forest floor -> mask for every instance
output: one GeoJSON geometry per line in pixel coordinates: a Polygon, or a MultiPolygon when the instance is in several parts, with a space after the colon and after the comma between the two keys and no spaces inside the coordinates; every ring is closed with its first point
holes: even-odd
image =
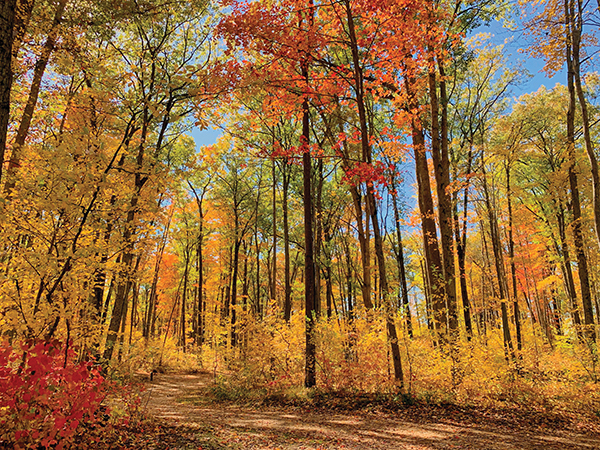
{"type": "Polygon", "coordinates": [[[298,450],[303,449],[479,449],[491,450],[498,449],[552,450],[565,449],[600,449],[600,424],[589,420],[565,419],[560,415],[534,414],[506,409],[470,408],[448,405],[414,405],[394,411],[371,408],[351,410],[330,409],[322,407],[280,405],[276,406],[252,405],[219,401],[207,395],[214,381],[209,373],[194,374],[157,374],[152,381],[145,381],[146,389],[142,395],[142,409],[150,420],[139,426],[123,445],[128,448],[193,450],[242,449],[298,450]]]}

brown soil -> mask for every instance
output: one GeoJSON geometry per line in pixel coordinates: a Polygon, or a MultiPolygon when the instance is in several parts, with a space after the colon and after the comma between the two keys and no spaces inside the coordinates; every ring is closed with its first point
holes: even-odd
{"type": "Polygon", "coordinates": [[[167,425],[162,436],[170,436],[169,446],[157,444],[152,448],[207,449],[379,449],[383,450],[402,449],[475,449],[496,450],[523,449],[527,450],[600,449],[600,435],[591,431],[571,432],[577,427],[560,424],[553,428],[552,421],[534,424],[525,417],[521,420],[491,418],[485,421],[486,414],[475,411],[467,415],[463,409],[456,414],[452,409],[431,407],[426,413],[408,410],[393,412],[366,412],[360,411],[336,412],[295,407],[255,407],[210,401],[198,402],[199,395],[213,382],[209,374],[157,374],[153,382],[146,381],[147,390],[143,394],[144,409],[147,414],[167,425]],[[177,443],[173,445],[173,433],[180,435],[177,443]]]}

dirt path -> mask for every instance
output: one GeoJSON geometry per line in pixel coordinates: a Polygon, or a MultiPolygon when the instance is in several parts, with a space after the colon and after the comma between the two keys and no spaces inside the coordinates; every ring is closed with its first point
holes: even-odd
{"type": "Polygon", "coordinates": [[[523,428],[516,430],[500,426],[464,425],[453,421],[452,417],[434,418],[426,420],[408,420],[399,415],[378,413],[335,413],[315,412],[283,407],[266,407],[254,408],[227,404],[211,403],[192,404],[191,399],[198,397],[198,390],[209,385],[212,379],[206,374],[193,375],[159,374],[153,382],[147,382],[147,390],[143,395],[146,410],[151,416],[179,425],[193,434],[196,429],[205,436],[209,434],[211,439],[198,442],[188,438],[189,448],[202,449],[283,449],[287,450],[306,449],[474,449],[495,450],[524,449],[528,450],[589,449],[600,449],[600,436],[596,436],[547,430],[539,431],[523,428]]]}

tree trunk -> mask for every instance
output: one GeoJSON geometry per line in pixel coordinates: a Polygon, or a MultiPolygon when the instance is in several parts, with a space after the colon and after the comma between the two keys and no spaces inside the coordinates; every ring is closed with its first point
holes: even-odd
{"type": "Polygon", "coordinates": [[[196,263],[198,275],[198,282],[196,298],[196,321],[195,342],[196,346],[200,347],[204,342],[204,330],[205,326],[204,321],[205,299],[204,298],[204,275],[203,252],[203,218],[201,214],[200,220],[196,253],[196,263]]]}
{"type": "MultiPolygon", "coordinates": [[[[379,274],[380,289],[386,317],[386,325],[389,343],[391,348],[394,373],[394,379],[401,389],[403,388],[403,372],[401,362],[396,328],[389,302],[389,293],[382,236],[380,231],[373,183],[368,183],[367,188],[367,195],[366,206],[372,221],[375,248],[379,274]]],[[[360,62],[359,49],[351,7],[350,0],[344,0],[348,25],[348,32],[352,55],[354,79],[354,86],[359,119],[361,138],[362,161],[372,165],[372,158],[366,112],[363,70],[360,62]]]]}
{"type": "MultiPolygon", "coordinates": [[[[355,212],[357,233],[359,242],[362,272],[361,293],[364,306],[367,310],[373,309],[373,303],[371,297],[372,286],[371,279],[370,244],[370,222],[368,214],[363,218],[362,196],[358,189],[355,185],[351,184],[349,188],[352,198],[355,212]]],[[[342,167],[346,172],[351,168],[350,163],[350,157],[346,141],[343,142],[343,154],[342,167]]],[[[343,125],[339,123],[340,133],[344,133],[343,125]]]]}
{"type": "Polygon", "coordinates": [[[204,267],[203,263],[204,223],[203,199],[208,187],[208,182],[203,188],[200,195],[188,180],[188,184],[195,198],[198,211],[198,232],[196,250],[196,266],[198,274],[198,284],[196,292],[196,317],[195,344],[200,347],[204,341],[204,317],[203,313],[204,309],[204,267]]]}
{"type": "MultiPolygon", "coordinates": [[[[133,330],[136,325],[136,317],[139,317],[137,312],[138,308],[139,300],[139,283],[136,281],[133,286],[132,299],[131,313],[130,318],[130,325],[128,345],[131,347],[132,343],[133,330]]],[[[138,321],[139,323],[139,318],[138,321]]]]}
{"type": "MultiPolygon", "coordinates": [[[[567,115],[567,146],[569,165],[568,171],[573,218],[572,229],[578,268],[583,309],[584,323],[584,336],[590,341],[595,341],[596,334],[594,327],[594,320],[592,310],[592,303],[587,260],[585,253],[581,221],[582,221],[581,208],[576,170],[575,131],[575,108],[576,98],[574,82],[575,75],[573,59],[571,51],[572,39],[572,30],[568,29],[566,51],[569,100],[567,115]]],[[[565,15],[568,24],[573,24],[574,9],[573,0],[565,0],[565,15]]]]}
{"type": "Polygon", "coordinates": [[[424,243],[426,277],[433,316],[434,328],[440,339],[444,339],[448,331],[447,329],[448,317],[445,299],[445,285],[443,278],[442,262],[438,244],[436,226],[434,216],[434,208],[429,179],[429,171],[425,151],[425,141],[423,131],[415,117],[412,121],[412,134],[414,150],[418,195],[418,199],[424,243]]]}
{"type": "MultiPolygon", "coordinates": [[[[283,201],[282,210],[283,216],[284,238],[284,287],[285,291],[284,302],[284,319],[289,322],[291,315],[292,304],[291,303],[290,258],[289,224],[288,200],[289,192],[290,174],[286,171],[288,167],[283,167],[282,173],[283,175],[283,201]]],[[[287,165],[287,160],[283,163],[287,165]]]]}
{"type": "Polygon", "coordinates": [[[593,208],[597,243],[600,244],[600,177],[598,164],[592,139],[588,108],[582,85],[581,72],[581,62],[580,53],[583,24],[583,5],[581,0],[565,0],[569,5],[566,17],[567,21],[566,25],[570,32],[570,41],[566,42],[572,46],[571,65],[577,95],[581,111],[581,118],[583,127],[585,147],[589,162],[592,176],[593,200],[593,208]],[[578,8],[575,8],[575,1],[578,8]]]}
{"type": "Polygon", "coordinates": [[[68,0],[60,0],[57,6],[54,17],[50,33],[35,64],[33,78],[28,97],[19,126],[13,147],[6,174],[6,182],[4,191],[8,197],[14,188],[16,181],[16,173],[20,165],[25,141],[28,134],[34,111],[39,96],[42,80],[44,74],[51,55],[54,50],[60,26],[65,8],[68,0]]]}
{"type": "Polygon", "coordinates": [[[425,300],[425,309],[426,321],[428,329],[433,332],[435,331],[435,327],[433,319],[434,314],[431,299],[431,294],[430,289],[431,283],[429,279],[429,271],[430,270],[426,269],[427,261],[424,259],[420,259],[420,264],[421,274],[423,282],[423,292],[425,300]]]}
{"type": "MultiPolygon", "coordinates": [[[[111,277],[108,289],[106,294],[106,298],[103,305],[102,309],[101,318],[101,325],[105,325],[108,315],[110,303],[110,300],[113,294],[115,281],[113,277],[112,279],[111,277]]],[[[118,263],[120,258],[117,258],[118,263]]]]}
{"type": "Polygon", "coordinates": [[[361,259],[362,275],[361,291],[364,307],[368,310],[373,309],[373,303],[371,297],[371,292],[372,288],[371,283],[370,249],[369,240],[370,230],[368,217],[363,221],[362,199],[358,189],[353,185],[349,187],[352,197],[356,216],[357,226],[357,231],[359,243],[361,259]]]}
{"type": "Polygon", "coordinates": [[[333,274],[332,265],[332,257],[330,243],[333,237],[331,236],[329,227],[325,227],[324,234],[323,257],[323,271],[325,279],[326,289],[326,316],[328,319],[332,317],[332,308],[334,307],[333,288],[333,282],[332,278],[333,274]]]}
{"type": "Polygon", "coordinates": [[[560,245],[562,256],[562,266],[565,282],[565,286],[569,300],[569,308],[578,334],[581,332],[581,319],[574,279],[572,271],[572,266],[570,256],[570,251],[566,235],[565,215],[562,202],[561,203],[556,215],[559,231],[560,245]]]}
{"type": "MultiPolygon", "coordinates": [[[[303,156],[303,182],[304,204],[305,270],[305,304],[306,326],[305,371],[305,387],[310,388],[316,386],[316,362],[315,321],[316,317],[315,304],[316,287],[315,282],[315,273],[313,231],[312,227],[313,223],[311,173],[311,157],[309,147],[310,138],[309,123],[309,107],[307,98],[305,97],[302,104],[303,111],[302,126],[302,143],[304,147],[303,156]]],[[[303,62],[302,75],[308,84],[308,64],[303,62]]]]}
{"type": "MultiPolygon", "coordinates": [[[[440,107],[437,95],[437,82],[432,49],[429,49],[431,56],[431,67],[429,73],[429,86],[431,113],[431,128],[432,140],[431,151],[436,184],[436,189],[438,204],[438,214],[442,255],[442,280],[445,286],[444,308],[447,310],[448,330],[451,340],[456,340],[458,331],[458,319],[457,315],[454,258],[452,223],[452,208],[451,195],[448,188],[450,184],[450,166],[448,153],[447,120],[447,98],[444,77],[440,79],[442,119],[442,125],[440,130],[438,115],[440,111],[440,107]]],[[[440,62],[439,67],[442,76],[443,74],[443,67],[440,62]]]]}
{"type": "Polygon", "coordinates": [[[13,31],[15,23],[17,0],[5,0],[0,7],[0,110],[0,182],[2,179],[2,172],[4,163],[8,125],[10,116],[10,98],[13,75],[12,61],[13,49],[13,31]]]}
{"type": "MultiPolygon", "coordinates": [[[[230,313],[231,335],[231,346],[236,348],[237,344],[237,281],[238,277],[239,255],[241,242],[237,231],[236,231],[236,240],[234,244],[232,268],[232,276],[230,296],[230,313]]],[[[236,225],[236,230],[237,230],[237,223],[236,225]]]]}
{"type": "MultiPolygon", "coordinates": [[[[136,168],[134,176],[134,190],[131,196],[123,233],[123,240],[124,246],[122,262],[122,269],[119,277],[111,321],[109,327],[103,356],[106,362],[110,362],[118,335],[122,315],[126,307],[127,295],[131,285],[131,277],[135,271],[132,266],[135,246],[134,238],[136,229],[136,221],[139,201],[141,197],[142,190],[149,178],[149,174],[143,172],[146,148],[146,140],[148,136],[150,123],[150,112],[147,104],[142,111],[142,129],[136,157],[136,168]]],[[[160,149],[167,119],[165,120],[157,141],[156,148],[160,149]]]]}
{"type": "Polygon", "coordinates": [[[405,319],[407,333],[411,339],[413,336],[413,330],[412,319],[408,295],[408,290],[406,277],[402,232],[400,226],[400,216],[397,201],[397,196],[398,194],[395,185],[394,179],[392,177],[391,186],[393,192],[392,196],[397,242],[396,256],[400,281],[399,298],[400,303],[402,306],[405,319]]]}
{"type": "Polygon", "coordinates": [[[502,253],[502,248],[495,208],[492,204],[487,184],[487,178],[484,166],[485,162],[483,160],[482,164],[484,197],[490,228],[490,232],[496,272],[498,283],[498,290],[501,307],[501,314],[505,355],[507,362],[514,359],[514,350],[509,327],[509,322],[507,304],[508,300],[507,293],[507,283],[502,253]]]}
{"type": "Polygon", "coordinates": [[[322,292],[321,271],[323,268],[323,255],[322,251],[323,243],[323,214],[322,201],[323,179],[323,159],[317,159],[316,164],[316,169],[312,172],[315,174],[316,182],[314,188],[314,197],[315,212],[314,216],[315,226],[315,245],[314,249],[315,271],[315,286],[316,290],[315,297],[315,309],[317,317],[320,317],[322,313],[322,292]]]}
{"type": "MultiPolygon", "coordinates": [[[[315,273],[313,225],[314,220],[313,213],[312,188],[312,165],[310,149],[310,116],[308,94],[304,93],[302,100],[302,134],[300,139],[302,151],[303,183],[304,244],[305,250],[304,273],[305,301],[305,387],[310,388],[316,386],[316,351],[315,332],[316,322],[315,298],[316,294],[315,273]]],[[[307,24],[306,29],[312,29],[314,22],[313,0],[309,0],[309,9],[299,16],[299,28],[303,29],[303,21],[306,20],[307,24]]],[[[308,54],[300,65],[301,73],[307,92],[309,87],[309,63],[308,54]]],[[[309,48],[306,53],[310,53],[310,42],[309,48]]]]}
{"type": "MultiPolygon", "coordinates": [[[[473,333],[473,329],[471,315],[471,305],[467,287],[466,272],[466,255],[467,233],[467,214],[469,191],[469,185],[468,182],[464,189],[463,199],[462,230],[460,225],[458,209],[458,195],[454,205],[454,227],[455,239],[457,250],[457,256],[459,272],[459,279],[461,295],[467,340],[471,340],[473,333]]],[[[466,173],[468,176],[471,172],[473,155],[473,149],[471,145],[468,154],[466,173]]]]}
{"type": "Polygon", "coordinates": [[[144,325],[143,328],[143,337],[147,340],[154,335],[154,329],[153,325],[155,320],[158,294],[158,288],[159,272],[164,252],[168,239],[168,235],[174,210],[175,209],[171,208],[168,221],[159,246],[150,291],[148,307],[144,325]]]}
{"type": "Polygon", "coordinates": [[[260,255],[260,246],[258,228],[258,221],[256,221],[255,224],[254,238],[255,246],[255,252],[256,262],[255,283],[256,287],[255,290],[254,301],[255,313],[257,317],[261,318],[263,317],[262,302],[262,298],[260,286],[260,276],[261,272],[260,255]]]}
{"type": "Polygon", "coordinates": [[[127,215],[126,228],[123,237],[126,247],[123,254],[122,261],[122,269],[119,275],[111,320],[109,325],[103,358],[106,362],[110,362],[112,358],[119,331],[120,326],[123,316],[126,312],[127,304],[127,298],[131,285],[130,277],[132,276],[133,268],[134,251],[133,232],[133,222],[135,218],[135,210],[137,206],[137,195],[131,199],[130,206],[130,210],[127,215]]]}
{"type": "Polygon", "coordinates": [[[386,328],[392,354],[393,367],[394,371],[394,380],[402,390],[404,383],[404,379],[398,340],[393,311],[390,304],[389,293],[389,286],[387,280],[387,275],[383,245],[383,240],[380,231],[375,198],[372,189],[368,198],[371,203],[370,208],[372,219],[375,244],[379,275],[380,289],[382,296],[382,302],[386,317],[386,328]]]}
{"type": "Polygon", "coordinates": [[[518,299],[516,269],[516,265],[514,259],[513,219],[512,208],[512,192],[510,180],[511,171],[510,168],[510,161],[507,161],[505,166],[506,174],[507,201],[508,205],[508,211],[509,257],[511,274],[512,288],[513,309],[517,344],[517,348],[520,352],[523,346],[522,337],[520,312],[519,308],[518,299]]]}
{"type": "Polygon", "coordinates": [[[186,245],[184,251],[184,256],[185,262],[183,278],[183,285],[181,299],[182,299],[181,308],[180,346],[181,346],[184,354],[186,351],[186,316],[188,284],[189,266],[190,259],[191,253],[189,243],[186,239],[186,245]]]}
{"type": "MultiPolygon", "coordinates": [[[[97,256],[100,256],[100,264],[98,268],[96,268],[94,276],[94,286],[93,290],[94,294],[94,304],[99,314],[101,310],[103,302],[106,279],[106,264],[108,261],[108,253],[107,251],[114,224],[111,218],[112,214],[109,214],[109,216],[104,233],[104,237],[103,237],[105,249],[98,252],[97,256]]],[[[116,196],[112,194],[109,204],[111,208],[116,203],[116,196]]]]}
{"type": "Polygon", "coordinates": [[[345,240],[344,252],[345,256],[346,268],[346,279],[347,301],[348,318],[351,324],[354,318],[354,294],[353,296],[354,290],[352,276],[352,265],[351,260],[350,247],[345,240]]]}
{"type": "MultiPolygon", "coordinates": [[[[124,303],[124,308],[121,321],[119,337],[119,341],[117,359],[120,363],[122,361],[122,357],[124,353],[124,338],[126,330],[126,326],[128,310],[129,302],[128,300],[124,303]]],[[[127,294],[129,297],[129,292],[127,294]]]]}
{"type": "Polygon", "coordinates": [[[229,249],[229,258],[228,262],[227,271],[223,271],[222,275],[224,284],[223,286],[222,301],[221,319],[229,319],[230,315],[231,278],[233,263],[233,245],[229,249]]]}
{"type": "Polygon", "coordinates": [[[276,181],[275,162],[273,159],[272,164],[272,212],[273,228],[272,232],[273,236],[273,254],[271,276],[271,299],[276,302],[276,294],[277,272],[277,217],[276,194],[276,181]]]}
{"type": "MultiPolygon", "coordinates": [[[[129,305],[129,301],[126,301],[122,318],[119,340],[118,362],[120,362],[125,352],[124,346],[126,331],[127,318],[129,305]]],[[[129,291],[132,292],[131,309],[130,341],[131,344],[131,335],[133,327],[133,322],[135,311],[137,299],[137,281],[130,281],[129,291]]],[[[136,261],[134,267],[134,273],[138,273],[141,259],[141,255],[137,254],[136,261]]],[[[127,349],[127,354],[129,351],[127,349]]],[[[129,292],[126,294],[129,295],[129,292]]]]}
{"type": "MultiPolygon", "coordinates": [[[[19,51],[29,24],[35,2],[34,0],[17,0],[16,5],[16,9],[14,21],[14,28],[12,36],[12,49],[13,71],[18,57],[19,51]]],[[[6,2],[10,5],[12,1],[6,2]]]]}
{"type": "Polygon", "coordinates": [[[245,239],[243,242],[243,255],[244,259],[242,281],[242,307],[244,312],[247,312],[249,293],[249,284],[250,286],[248,275],[248,270],[249,272],[248,265],[249,260],[248,253],[248,244],[245,239]]]}

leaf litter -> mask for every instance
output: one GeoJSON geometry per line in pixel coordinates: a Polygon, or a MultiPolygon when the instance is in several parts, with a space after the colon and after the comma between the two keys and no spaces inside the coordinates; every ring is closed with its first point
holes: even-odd
{"type": "Polygon", "coordinates": [[[308,402],[296,402],[276,397],[254,404],[217,400],[210,394],[215,382],[210,374],[171,374],[165,373],[146,383],[147,389],[143,394],[144,412],[147,418],[128,434],[128,442],[122,442],[126,447],[150,450],[207,450],[230,449],[298,450],[361,449],[388,450],[401,449],[414,450],[447,449],[531,450],[600,449],[600,425],[597,421],[565,415],[513,409],[466,407],[448,404],[415,404],[401,408],[362,396],[355,402],[328,394],[316,395],[308,402]]]}

